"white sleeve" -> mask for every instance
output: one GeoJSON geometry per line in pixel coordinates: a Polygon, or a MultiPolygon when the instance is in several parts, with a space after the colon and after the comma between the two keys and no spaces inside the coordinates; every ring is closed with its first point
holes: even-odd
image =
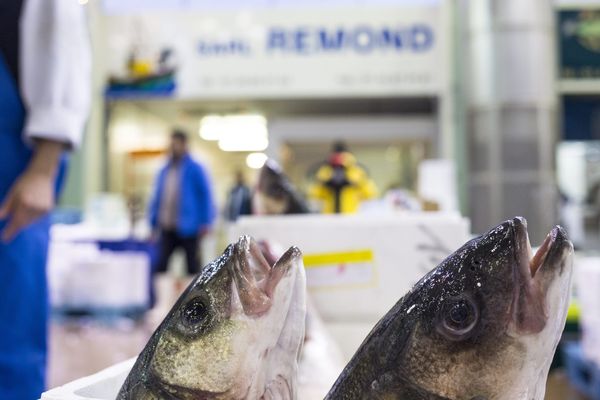
{"type": "Polygon", "coordinates": [[[42,138],[63,142],[72,147],[77,147],[81,141],[91,102],[91,55],[89,38],[84,9],[77,0],[25,0],[21,21],[20,65],[21,71],[21,91],[27,112],[24,130],[24,140],[30,144],[33,138],[42,138]]]}

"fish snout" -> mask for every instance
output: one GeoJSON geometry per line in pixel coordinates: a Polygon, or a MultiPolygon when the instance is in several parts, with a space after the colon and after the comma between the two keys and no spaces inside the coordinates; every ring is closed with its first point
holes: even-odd
{"type": "Polygon", "coordinates": [[[301,251],[296,247],[290,247],[278,260],[266,244],[258,244],[248,236],[242,236],[234,248],[232,268],[233,279],[245,314],[249,316],[260,316],[269,311],[273,303],[273,297],[276,289],[282,280],[291,275],[290,271],[297,260],[301,259],[301,251]]]}

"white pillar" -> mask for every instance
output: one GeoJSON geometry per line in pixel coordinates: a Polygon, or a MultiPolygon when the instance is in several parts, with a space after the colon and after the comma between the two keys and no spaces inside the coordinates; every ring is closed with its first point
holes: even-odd
{"type": "Polygon", "coordinates": [[[466,83],[469,87],[469,109],[467,117],[470,171],[470,213],[475,231],[482,231],[504,219],[517,215],[523,215],[528,219],[530,232],[534,242],[540,241],[556,221],[556,191],[554,181],[553,153],[556,141],[556,128],[557,102],[554,88],[555,50],[553,4],[551,0],[469,0],[467,7],[469,23],[465,33],[470,66],[466,83]]]}

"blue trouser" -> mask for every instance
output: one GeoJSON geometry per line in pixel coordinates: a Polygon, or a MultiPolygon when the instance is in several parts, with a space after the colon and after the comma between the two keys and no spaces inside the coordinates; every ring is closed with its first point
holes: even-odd
{"type": "MultiPolygon", "coordinates": [[[[49,237],[49,218],[45,217],[26,228],[10,243],[0,243],[0,400],[29,400],[38,399],[44,388],[47,347],[48,296],[45,270],[49,237]]],[[[3,202],[11,186],[26,167],[31,157],[31,151],[22,140],[22,132],[25,115],[25,111],[14,80],[0,53],[0,202],[3,202]]],[[[4,228],[6,221],[0,221],[0,229],[4,228]]]]}

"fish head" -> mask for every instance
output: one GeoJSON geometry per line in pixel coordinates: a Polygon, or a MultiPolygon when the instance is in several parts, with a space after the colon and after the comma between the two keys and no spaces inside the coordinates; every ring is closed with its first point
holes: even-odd
{"type": "MultiPolygon", "coordinates": [[[[268,389],[272,359],[270,355],[278,345],[286,324],[295,324],[295,330],[303,334],[304,321],[303,304],[295,312],[296,317],[290,322],[289,311],[298,286],[305,284],[297,277],[302,268],[300,251],[293,246],[276,261],[268,253],[266,259],[259,245],[247,236],[242,236],[237,243],[230,245],[221,257],[207,266],[182,295],[149,344],[150,353],[141,355],[144,372],[140,389],[141,393],[151,392],[161,398],[194,399],[235,399],[258,398],[268,389]]],[[[288,358],[279,362],[295,365],[299,349],[292,344],[285,352],[279,349],[277,357],[288,358]]],[[[291,380],[295,378],[283,376],[277,379],[291,380]]],[[[132,398],[146,398],[139,395],[132,398]]]]}
{"type": "Polygon", "coordinates": [[[563,229],[557,226],[549,234],[536,253],[532,254],[525,219],[518,217],[499,225],[485,234],[468,242],[422,279],[406,297],[397,313],[402,314],[407,332],[403,342],[397,341],[395,353],[402,357],[395,365],[401,365],[402,371],[395,371],[412,384],[441,398],[461,400],[486,400],[543,399],[548,371],[565,322],[571,284],[573,248],[563,229]]]}
{"type": "Polygon", "coordinates": [[[284,214],[290,206],[291,198],[293,190],[289,181],[278,164],[273,160],[269,159],[260,170],[254,201],[255,206],[261,214],[284,214]]]}

